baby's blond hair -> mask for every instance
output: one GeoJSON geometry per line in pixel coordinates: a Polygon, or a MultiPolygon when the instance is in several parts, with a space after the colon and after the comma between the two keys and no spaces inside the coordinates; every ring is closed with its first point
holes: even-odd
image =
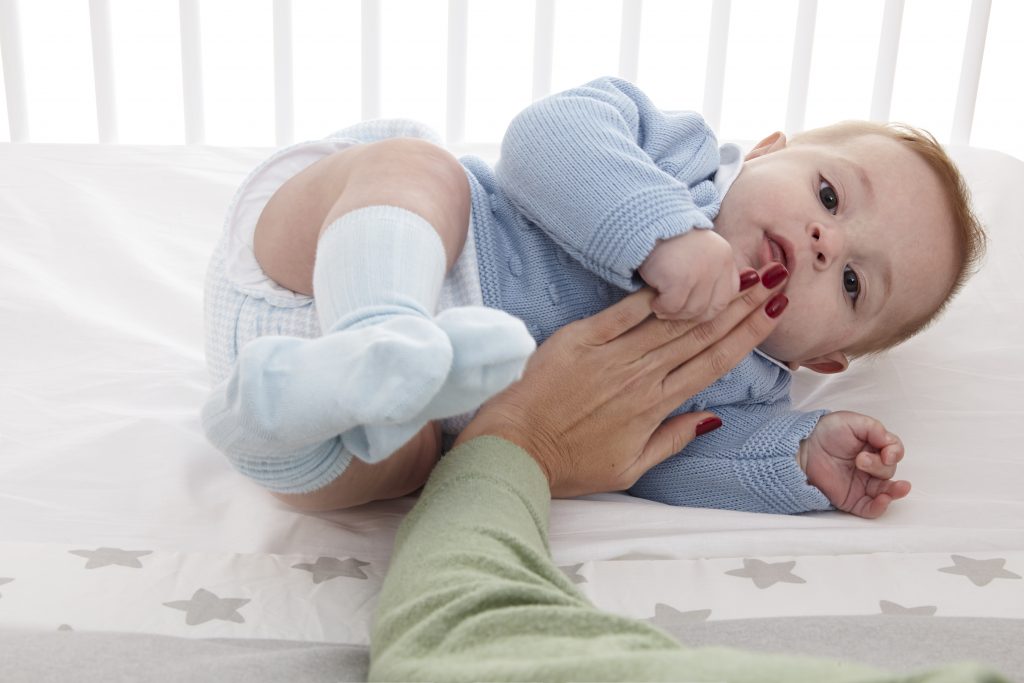
{"type": "Polygon", "coordinates": [[[892,329],[886,336],[866,342],[860,348],[846,349],[851,356],[860,356],[876,354],[902,343],[927,327],[947,308],[950,302],[979,267],[985,253],[987,238],[983,227],[973,211],[969,189],[960,172],[939,142],[927,131],[902,123],[880,123],[865,121],[847,121],[802,132],[793,137],[792,142],[833,142],[868,135],[880,135],[900,142],[924,160],[937,176],[947,198],[949,212],[953,219],[955,247],[958,268],[951,285],[936,307],[913,317],[892,329]]]}

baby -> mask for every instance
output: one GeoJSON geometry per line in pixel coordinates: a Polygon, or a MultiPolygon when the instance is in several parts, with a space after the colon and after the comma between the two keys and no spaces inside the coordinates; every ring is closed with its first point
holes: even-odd
{"type": "Polygon", "coordinates": [[[741,160],[736,146],[720,146],[697,114],[662,112],[632,83],[608,77],[536,102],[512,120],[494,170],[473,156],[457,161],[432,141],[430,132],[411,122],[371,122],[280,151],[253,171],[236,194],[206,280],[207,356],[216,385],[201,413],[207,435],[238,469],[286,501],[310,509],[340,508],[417,489],[441,451],[442,435],[456,435],[476,407],[516,379],[533,349],[560,326],[595,313],[645,284],[655,289],[654,312],[664,318],[708,320],[725,307],[754,269],[778,261],[764,279],[785,278],[789,309],[772,335],[733,370],[677,411],[712,410],[723,425],[644,475],[629,492],[672,504],[787,513],[835,508],[872,518],[909,492],[909,483],[892,479],[903,452],[902,442],[871,417],[848,412],[793,412],[788,394],[792,371],[801,366],[826,374],[843,371],[851,358],[880,352],[912,336],[933,320],[965,282],[983,251],[984,238],[958,171],[932,137],[911,128],[854,122],[808,131],[790,141],[778,132],[761,141],[741,160]]]}

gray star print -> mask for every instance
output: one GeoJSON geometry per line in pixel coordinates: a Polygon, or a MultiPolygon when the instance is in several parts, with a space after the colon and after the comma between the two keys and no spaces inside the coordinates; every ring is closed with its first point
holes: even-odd
{"type": "Polygon", "coordinates": [[[294,568],[311,572],[314,585],[340,576],[363,579],[369,578],[359,567],[370,564],[351,557],[343,561],[333,557],[320,557],[314,564],[304,563],[293,565],[294,568]]]}
{"type": "Polygon", "coordinates": [[[683,612],[663,603],[656,603],[655,608],[655,615],[646,620],[654,625],[662,628],[669,629],[673,626],[707,620],[711,613],[710,609],[695,610],[683,612]]]}
{"type": "Polygon", "coordinates": [[[1002,558],[997,558],[978,560],[958,555],[951,555],[954,566],[941,568],[937,571],[966,576],[977,586],[985,586],[996,578],[1021,579],[1021,576],[1003,568],[1006,560],[1002,558]]]}
{"type": "MultiPolygon", "coordinates": [[[[15,580],[12,578],[6,578],[0,577],[0,585],[3,585],[11,582],[15,580]]],[[[0,597],[2,597],[2,594],[0,594],[0,597]]]]}
{"type": "Polygon", "coordinates": [[[583,583],[587,582],[586,577],[582,576],[579,572],[584,563],[579,563],[574,565],[560,566],[559,569],[570,579],[575,583],[583,583]]]}
{"type": "Polygon", "coordinates": [[[905,607],[893,602],[882,599],[879,603],[881,610],[881,614],[886,615],[930,616],[934,616],[937,610],[936,606],[905,607]]]}
{"type": "Polygon", "coordinates": [[[807,583],[804,579],[793,574],[791,570],[795,567],[796,561],[790,561],[774,563],[769,563],[756,559],[743,559],[744,568],[724,572],[729,575],[751,578],[756,586],[761,589],[767,588],[779,582],[790,583],[807,583]]]}
{"type": "Polygon", "coordinates": [[[94,550],[73,550],[68,553],[87,558],[86,569],[92,569],[114,565],[135,568],[143,568],[138,558],[149,554],[153,551],[133,551],[104,547],[94,550]]]}
{"type": "Polygon", "coordinates": [[[195,592],[190,600],[185,600],[162,603],[166,606],[186,612],[186,624],[191,626],[201,624],[213,620],[223,620],[238,623],[244,623],[245,619],[236,611],[247,603],[250,599],[228,598],[221,598],[211,592],[201,588],[195,592]]]}

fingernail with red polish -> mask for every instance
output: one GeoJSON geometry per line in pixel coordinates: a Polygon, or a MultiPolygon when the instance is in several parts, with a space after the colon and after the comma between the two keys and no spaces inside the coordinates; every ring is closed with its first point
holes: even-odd
{"type": "Polygon", "coordinates": [[[788,304],[788,298],[784,295],[780,293],[775,296],[766,304],[765,309],[766,314],[771,318],[777,318],[785,309],[788,304]]]}
{"type": "Polygon", "coordinates": [[[739,290],[742,291],[747,289],[757,283],[760,279],[760,278],[756,270],[749,269],[740,274],[740,281],[739,290]]]}
{"type": "Polygon", "coordinates": [[[771,289],[773,288],[783,281],[788,275],[787,269],[780,263],[776,263],[762,276],[761,280],[765,287],[771,289]]]}
{"type": "Polygon", "coordinates": [[[717,417],[711,417],[703,420],[697,424],[695,429],[696,437],[717,429],[722,426],[722,420],[717,417]]]}

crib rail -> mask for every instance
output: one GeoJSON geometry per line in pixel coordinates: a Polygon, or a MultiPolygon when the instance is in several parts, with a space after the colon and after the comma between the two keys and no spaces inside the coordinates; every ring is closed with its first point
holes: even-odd
{"type": "MultiPolygon", "coordinates": [[[[205,119],[199,0],[179,0],[182,100],[185,144],[197,144],[205,142],[205,119]]],[[[115,86],[109,0],[89,0],[89,8],[98,142],[118,142],[117,91],[115,86]]],[[[26,84],[19,16],[18,0],[0,0],[0,39],[10,141],[31,142],[31,118],[25,98],[26,84]]],[[[964,144],[970,140],[992,0],[972,0],[965,39],[950,142],[964,144]]],[[[448,0],[447,71],[445,105],[447,143],[457,145],[465,141],[467,92],[466,58],[467,52],[469,0],[448,0]]],[[[290,143],[294,137],[294,102],[292,0],[273,0],[273,31],[275,134],[278,145],[290,143]]],[[[799,0],[785,123],[789,133],[803,129],[808,100],[808,85],[818,10],[818,0],[799,0]]],[[[887,121],[890,114],[905,0],[885,0],[878,44],[870,118],[887,121]]],[[[702,113],[716,129],[721,118],[731,11],[731,0],[712,0],[702,113]]],[[[361,0],[361,113],[364,118],[375,118],[381,115],[381,37],[383,29],[379,0],[361,0]]],[[[555,0],[535,0],[535,23],[532,73],[532,97],[540,98],[551,91],[555,30],[555,0]]],[[[643,0],[622,0],[618,74],[635,81],[638,71],[643,0]]]]}

